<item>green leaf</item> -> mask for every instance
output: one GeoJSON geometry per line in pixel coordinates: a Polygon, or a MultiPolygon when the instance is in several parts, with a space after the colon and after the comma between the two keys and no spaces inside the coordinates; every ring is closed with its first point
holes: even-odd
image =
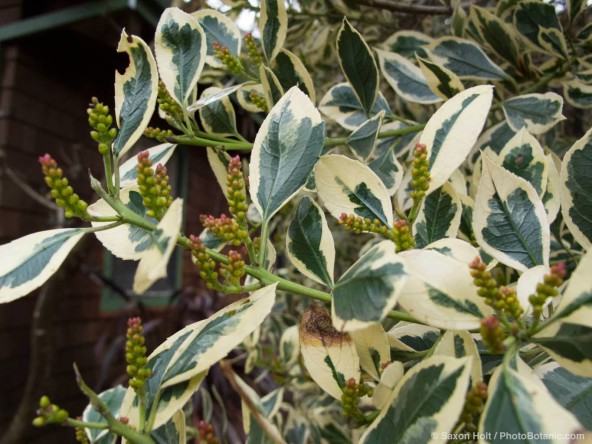
{"type": "MultiPolygon", "coordinates": [[[[138,163],[136,155],[124,162],[119,168],[120,180],[120,187],[125,188],[136,185],[137,181],[137,165],[138,163]]],[[[176,144],[164,143],[148,149],[149,156],[148,157],[151,162],[155,166],[159,164],[165,165],[174,153],[177,146],[176,144]]]]}
{"type": "Polygon", "coordinates": [[[563,218],[571,233],[579,244],[588,250],[592,245],[592,128],[571,147],[564,157],[560,174],[560,185],[561,207],[563,218]]]}
{"type": "Polygon", "coordinates": [[[298,270],[306,276],[329,287],[333,287],[333,273],[335,258],[335,248],[333,239],[323,212],[317,204],[308,197],[303,197],[289,226],[286,241],[286,252],[291,261],[298,270]]]}
{"type": "Polygon", "coordinates": [[[283,89],[287,90],[294,86],[298,86],[304,93],[308,95],[312,102],[316,102],[316,95],[313,82],[309,73],[301,60],[294,54],[286,49],[282,48],[276,56],[273,70],[283,89]]]}
{"type": "Polygon", "coordinates": [[[155,53],[161,79],[172,98],[184,109],[187,105],[192,95],[203,68],[206,56],[206,37],[203,30],[195,18],[177,8],[167,8],[162,15],[157,27],[155,39],[155,53]]]}
{"type": "Polygon", "coordinates": [[[510,63],[515,67],[521,68],[520,54],[517,36],[515,29],[488,10],[475,5],[470,5],[470,16],[471,20],[476,26],[481,37],[496,54],[510,63]]]}
{"type": "MultiPolygon", "coordinates": [[[[127,390],[120,385],[100,393],[98,396],[104,403],[107,407],[110,413],[115,417],[119,417],[120,410],[122,402],[127,390]]],[[[90,443],[105,442],[113,442],[116,438],[116,436],[105,429],[94,429],[86,428],[85,431],[90,443]]],[[[96,423],[107,424],[107,422],[100,413],[95,410],[91,404],[88,404],[84,410],[82,416],[82,421],[96,423]]]]}
{"type": "Polygon", "coordinates": [[[186,444],[187,440],[186,435],[186,420],[183,410],[178,410],[169,421],[149,434],[156,444],[186,444]]]}
{"type": "Polygon", "coordinates": [[[459,196],[451,185],[447,183],[441,187],[428,194],[424,199],[417,217],[412,227],[417,247],[422,248],[433,242],[446,237],[452,238],[456,237],[461,221],[462,206],[459,196]]]}
{"type": "Polygon", "coordinates": [[[372,155],[379,131],[381,127],[384,116],[384,111],[381,111],[376,115],[363,123],[348,136],[346,142],[358,159],[363,161],[368,159],[372,155]]]}
{"type": "Polygon", "coordinates": [[[418,56],[417,59],[422,73],[426,80],[429,87],[436,95],[445,100],[450,98],[464,90],[464,86],[458,77],[450,70],[428,60],[418,56]]]}
{"type": "Polygon", "coordinates": [[[202,92],[201,101],[204,101],[211,96],[221,97],[217,100],[201,106],[198,111],[201,122],[206,132],[221,135],[236,135],[238,132],[236,126],[236,118],[234,109],[230,100],[227,96],[220,96],[224,92],[220,88],[214,87],[209,87],[202,92]]]}
{"type": "Polygon", "coordinates": [[[377,66],[371,51],[361,35],[350,25],[345,17],[337,36],[337,50],[339,57],[339,62],[342,70],[345,76],[351,85],[361,105],[367,116],[370,116],[373,107],[377,96],[379,77],[377,66]]]}
{"type": "Polygon", "coordinates": [[[386,113],[390,113],[390,109],[386,100],[383,95],[379,92],[369,116],[367,116],[355,94],[351,86],[346,83],[341,83],[332,87],[325,95],[319,105],[320,111],[327,116],[335,121],[344,128],[353,131],[370,117],[374,116],[381,111],[385,111],[386,113]]]}
{"type": "Polygon", "coordinates": [[[545,191],[547,185],[549,170],[544,151],[537,140],[523,128],[506,144],[499,155],[498,164],[507,170],[529,182],[541,197],[545,191]]]}
{"type": "Polygon", "coordinates": [[[294,86],[282,98],[269,113],[258,132],[251,155],[249,178],[251,197],[263,219],[267,221],[304,186],[320,155],[324,140],[324,124],[318,112],[308,97],[294,86]]]}
{"type": "Polygon", "coordinates": [[[470,88],[458,94],[446,102],[432,116],[427,123],[418,142],[425,145],[428,149],[430,173],[431,178],[428,193],[442,186],[459,166],[465,161],[484,125],[491,105],[492,97],[492,86],[484,85],[470,88]]]}
{"type": "Polygon", "coordinates": [[[544,133],[559,122],[566,118],[562,114],[563,101],[562,97],[555,93],[548,92],[544,94],[529,94],[520,96],[507,100],[503,104],[503,110],[508,123],[513,130],[517,131],[524,127],[532,134],[536,135],[544,133]]]}
{"type": "Polygon", "coordinates": [[[503,120],[484,131],[477,141],[476,144],[478,152],[484,151],[488,146],[495,154],[499,154],[506,145],[509,140],[515,135],[515,131],[509,126],[505,120],[503,120]]]}
{"type": "Polygon", "coordinates": [[[341,276],[333,289],[332,312],[334,325],[341,331],[350,331],[362,329],[385,318],[391,308],[395,305],[405,282],[407,274],[403,262],[395,253],[394,244],[390,241],[383,241],[370,249],[341,276]]]}
{"type": "Polygon", "coordinates": [[[477,289],[472,283],[472,278],[467,264],[434,250],[410,250],[397,254],[402,257],[409,276],[397,303],[417,319],[433,327],[456,330],[468,330],[479,328],[481,319],[492,311],[477,294],[477,289]]]}
{"type": "Polygon", "coordinates": [[[421,443],[436,442],[441,435],[451,432],[463,408],[465,395],[469,382],[469,374],[471,361],[467,358],[459,359],[444,357],[430,357],[409,370],[397,385],[385,406],[360,439],[360,444],[407,443],[421,443]]]}
{"type": "Polygon", "coordinates": [[[263,89],[264,95],[269,109],[273,108],[273,107],[281,98],[284,94],[284,91],[279,81],[271,69],[266,66],[262,64],[259,69],[259,75],[263,89]]]}
{"type": "Polygon", "coordinates": [[[135,293],[142,294],[158,280],[167,276],[167,265],[170,258],[177,243],[177,239],[180,233],[182,221],[183,206],[183,202],[179,197],[171,205],[157,226],[155,231],[151,232],[149,239],[150,243],[146,251],[142,256],[137,268],[134,276],[133,289],[135,293]]]}
{"type": "Polygon", "coordinates": [[[450,70],[462,79],[487,80],[494,81],[503,80],[509,77],[503,70],[487,57],[478,45],[467,40],[454,37],[442,37],[428,46],[429,59],[450,70]]]}
{"type": "Polygon", "coordinates": [[[365,165],[359,162],[340,155],[329,155],[321,157],[315,169],[315,181],[318,194],[325,207],[335,218],[339,219],[343,213],[352,214],[373,220],[377,219],[384,225],[391,227],[393,223],[393,212],[390,196],[380,178],[365,165]]]}
{"type": "Polygon", "coordinates": [[[213,9],[201,9],[191,14],[199,23],[205,33],[207,52],[205,62],[214,68],[221,68],[225,65],[214,54],[213,43],[217,42],[228,49],[231,54],[238,57],[241,52],[241,34],[238,27],[231,18],[213,9]]]}
{"type": "Polygon", "coordinates": [[[288,25],[287,14],[283,0],[262,0],[260,6],[259,27],[261,34],[261,41],[263,52],[268,62],[272,61],[283,46],[286,37],[288,25]]]}
{"type": "Polygon", "coordinates": [[[406,30],[402,30],[396,32],[389,37],[387,39],[380,47],[389,52],[399,54],[409,59],[414,60],[417,54],[422,57],[428,56],[423,48],[430,44],[433,40],[430,36],[416,31],[406,30]]]}
{"type": "Polygon", "coordinates": [[[562,30],[554,6],[550,4],[536,0],[525,0],[518,3],[514,15],[514,24],[516,29],[524,36],[526,41],[531,47],[536,48],[540,47],[539,35],[540,29],[554,29],[562,33],[562,30]]]}
{"type": "Polygon", "coordinates": [[[483,169],[477,192],[473,214],[473,229],[477,242],[486,252],[503,263],[520,271],[524,271],[537,265],[548,265],[550,248],[550,239],[549,226],[544,206],[534,187],[529,183],[497,165],[486,156],[483,156],[483,169]]]}
{"type": "Polygon", "coordinates": [[[546,387],[558,403],[564,408],[570,411],[587,430],[592,429],[592,379],[574,375],[554,362],[537,368],[536,373],[542,380],[546,387]]]}
{"type": "Polygon", "coordinates": [[[581,430],[581,426],[573,415],[558,404],[549,393],[541,382],[523,362],[519,361],[516,370],[507,365],[500,366],[494,373],[488,386],[488,398],[479,423],[479,434],[484,437],[482,443],[500,443],[507,442],[506,438],[511,436],[514,443],[523,443],[542,442],[555,443],[564,442],[563,438],[555,439],[532,439],[533,436],[549,435],[562,437],[581,430]]]}
{"type": "Polygon", "coordinates": [[[351,378],[358,381],[360,377],[359,360],[351,335],[339,331],[334,328],[329,313],[324,309],[315,305],[311,305],[306,309],[300,324],[300,343],[302,356],[304,364],[311,377],[319,387],[334,398],[340,401],[345,382],[351,378]]]}
{"type": "Polygon", "coordinates": [[[156,102],[158,85],[158,73],[156,63],[148,46],[143,40],[135,36],[128,36],[124,29],[121,36],[117,51],[128,53],[130,64],[123,74],[116,72],[115,81],[115,116],[119,131],[113,143],[113,151],[116,156],[120,157],[133,146],[142,135],[153,114],[156,102]]]}
{"type": "Polygon", "coordinates": [[[0,303],[6,303],[25,296],[45,283],[59,268],[68,255],[85,233],[84,229],[54,229],[31,234],[0,246],[0,303]]]}

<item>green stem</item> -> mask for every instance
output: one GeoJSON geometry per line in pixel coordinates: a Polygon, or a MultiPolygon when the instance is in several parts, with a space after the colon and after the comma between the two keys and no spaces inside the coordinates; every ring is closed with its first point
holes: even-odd
{"type": "Polygon", "coordinates": [[[157,390],[155,397],[153,401],[149,417],[146,425],[146,429],[148,430],[152,430],[155,421],[158,408],[162,391],[161,390],[157,390]]]}
{"type": "Polygon", "coordinates": [[[195,146],[214,147],[220,147],[226,150],[252,150],[253,144],[249,142],[242,142],[236,141],[230,142],[213,140],[199,137],[195,136],[174,136],[169,139],[175,143],[195,146]]]}
{"type": "Polygon", "coordinates": [[[87,422],[74,419],[70,418],[68,418],[65,423],[67,425],[71,427],[80,427],[84,428],[102,430],[107,429],[109,428],[108,424],[104,423],[92,422],[87,422]]]}
{"type": "Polygon", "coordinates": [[[137,395],[139,399],[139,431],[142,433],[150,430],[146,428],[146,398],[145,391],[142,391],[142,393],[137,393],[137,395]]]}
{"type": "Polygon", "coordinates": [[[267,241],[269,234],[269,226],[267,221],[263,221],[260,237],[259,248],[259,253],[257,262],[261,267],[265,267],[265,261],[267,246],[267,241]]]}
{"type": "Polygon", "coordinates": [[[156,444],[151,437],[135,431],[114,417],[108,407],[99,397],[84,381],[75,363],[74,365],[74,372],[75,372],[78,385],[83,393],[88,397],[91,405],[107,422],[109,430],[114,433],[125,438],[133,444],[156,444]]]}
{"type": "Polygon", "coordinates": [[[90,218],[86,219],[91,222],[117,222],[121,220],[121,216],[115,215],[117,216],[91,216],[90,218]]]}
{"type": "Polygon", "coordinates": [[[113,182],[113,177],[112,160],[111,155],[112,154],[108,153],[103,155],[105,178],[107,189],[111,195],[115,196],[115,188],[113,182]]]}

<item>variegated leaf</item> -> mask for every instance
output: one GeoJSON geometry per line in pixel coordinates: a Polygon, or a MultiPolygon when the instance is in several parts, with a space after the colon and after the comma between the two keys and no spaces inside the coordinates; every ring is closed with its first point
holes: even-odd
{"type": "Polygon", "coordinates": [[[176,245],[181,228],[183,212],[183,202],[179,197],[171,205],[154,231],[149,233],[149,246],[146,252],[142,256],[135,273],[133,287],[134,292],[138,294],[142,294],[158,280],[167,276],[167,265],[170,258],[176,245]]]}
{"type": "Polygon", "coordinates": [[[241,393],[241,402],[243,425],[247,439],[246,444],[271,444],[276,443],[278,439],[281,439],[281,435],[277,427],[271,419],[277,412],[283,397],[284,390],[282,388],[275,390],[262,398],[241,378],[232,371],[232,377],[237,385],[241,393]]]}
{"type": "Polygon", "coordinates": [[[391,308],[395,305],[405,283],[407,275],[404,263],[396,253],[392,241],[382,241],[370,249],[343,274],[335,285],[333,292],[332,309],[333,323],[339,331],[350,331],[362,329],[385,318],[391,308]]]}
{"type": "Polygon", "coordinates": [[[262,64],[259,69],[259,75],[263,89],[264,95],[267,103],[267,107],[270,109],[278,102],[284,94],[284,91],[279,81],[271,69],[266,66],[262,64]]]}
{"type": "Polygon", "coordinates": [[[429,120],[421,135],[419,143],[426,145],[428,151],[431,180],[428,193],[442,186],[456,169],[464,162],[476,141],[487,118],[492,99],[492,86],[483,85],[474,87],[463,91],[444,103],[429,120]]]}
{"type": "Polygon", "coordinates": [[[436,95],[445,100],[450,98],[464,90],[464,86],[458,77],[450,70],[429,60],[417,56],[416,58],[422,73],[426,80],[429,87],[436,95]]]}
{"type": "Polygon", "coordinates": [[[348,333],[340,332],[334,328],[329,313],[319,306],[311,305],[307,309],[303,316],[300,326],[300,341],[301,351],[304,363],[310,375],[320,388],[333,397],[340,400],[343,388],[348,380],[352,378],[358,382],[360,377],[359,360],[352,338],[348,333]]]}
{"type": "Polygon", "coordinates": [[[288,368],[297,362],[300,354],[299,329],[297,325],[286,328],[281,336],[279,349],[279,353],[283,363],[288,368]]]}
{"type": "Polygon", "coordinates": [[[350,214],[373,220],[377,219],[386,226],[391,227],[393,223],[393,211],[389,193],[377,175],[365,165],[359,162],[340,155],[328,155],[320,158],[315,169],[315,180],[318,194],[324,205],[335,218],[339,219],[343,213],[350,214]]]}
{"type": "Polygon", "coordinates": [[[398,384],[384,408],[360,438],[360,444],[379,444],[391,442],[438,443],[442,435],[451,432],[461,413],[467,388],[469,384],[471,362],[469,358],[458,359],[447,357],[431,357],[421,362],[408,371],[398,384]]]}
{"type": "Polygon", "coordinates": [[[399,54],[376,50],[382,74],[392,88],[404,99],[411,102],[425,104],[431,104],[441,102],[442,98],[435,94],[429,86],[428,83],[421,70],[411,62],[399,54]]]}
{"type": "Polygon", "coordinates": [[[333,287],[333,273],[335,258],[335,248],[333,239],[323,212],[319,206],[309,197],[303,197],[289,226],[286,241],[286,252],[292,263],[301,273],[310,278],[329,287],[333,287]]]}
{"type": "Polygon", "coordinates": [[[502,121],[485,130],[478,139],[475,146],[479,152],[483,151],[487,148],[491,149],[495,154],[499,154],[506,144],[515,135],[515,131],[511,128],[505,120],[502,121]]]}
{"type": "Polygon", "coordinates": [[[512,442],[523,444],[534,442],[529,436],[549,436],[544,441],[550,443],[566,442],[562,437],[582,430],[576,418],[556,402],[530,368],[519,360],[517,366],[507,365],[500,366],[494,373],[488,386],[488,398],[479,423],[480,443],[500,443],[507,441],[501,436],[512,436],[512,442]]]}
{"type": "Polygon", "coordinates": [[[379,113],[363,123],[348,136],[346,142],[354,154],[359,160],[364,161],[368,159],[372,155],[379,131],[381,127],[384,116],[384,111],[379,112],[379,113]]]}
{"type": "Polygon", "coordinates": [[[298,86],[304,93],[308,95],[312,102],[316,102],[316,95],[312,78],[301,60],[294,54],[286,49],[282,48],[276,56],[273,70],[283,89],[287,90],[294,86],[298,86]]]}
{"type": "Polygon", "coordinates": [[[370,49],[359,32],[354,29],[345,17],[337,36],[337,50],[339,57],[339,61],[342,71],[352,87],[354,92],[366,115],[370,116],[372,110],[377,97],[379,77],[378,68],[370,49]]]}
{"type": "Polygon", "coordinates": [[[563,82],[563,95],[569,104],[580,109],[588,109],[592,108],[592,85],[587,84],[577,79],[571,81],[563,82]]]}
{"type": "Polygon", "coordinates": [[[396,386],[402,378],[404,374],[404,368],[402,363],[398,361],[394,361],[387,365],[382,372],[380,379],[374,390],[374,393],[372,397],[372,403],[377,409],[382,410],[387,407],[387,403],[388,403],[396,386]]]}
{"type": "Polygon", "coordinates": [[[308,97],[294,86],[282,98],[271,111],[263,123],[255,139],[251,157],[249,179],[251,197],[264,221],[268,221],[272,216],[304,186],[320,155],[324,140],[324,124],[318,112],[308,97]]]}
{"type": "Polygon", "coordinates": [[[186,420],[183,410],[178,410],[169,421],[153,431],[150,435],[156,444],[186,444],[187,440],[186,433],[186,420]]]}
{"type": "Polygon", "coordinates": [[[231,158],[227,152],[223,150],[218,150],[213,148],[207,147],[207,156],[208,162],[221,189],[223,193],[226,193],[227,187],[228,166],[230,162],[231,158]]]}
{"type": "Polygon", "coordinates": [[[561,161],[553,154],[547,154],[545,158],[549,173],[548,175],[548,179],[543,197],[543,201],[548,218],[549,224],[552,224],[555,220],[561,208],[561,193],[560,195],[561,184],[559,172],[557,168],[557,165],[561,166],[561,161]],[[554,158],[557,158],[557,163],[555,162],[554,158]]]}
{"type": "Polygon", "coordinates": [[[568,150],[563,159],[560,176],[560,185],[561,207],[563,218],[573,236],[579,244],[588,250],[592,245],[592,128],[568,150]]]}
{"type": "Polygon", "coordinates": [[[391,361],[390,350],[387,336],[384,329],[380,323],[376,323],[363,329],[350,332],[350,334],[353,339],[360,361],[361,368],[376,380],[380,381],[383,365],[391,361]]]}
{"type": "Polygon", "coordinates": [[[418,352],[427,351],[433,348],[440,338],[440,330],[436,328],[421,324],[409,323],[403,321],[396,324],[392,329],[387,332],[387,336],[391,349],[406,352],[418,352]]]}
{"type": "Polygon", "coordinates": [[[471,379],[473,387],[477,383],[483,381],[483,375],[480,355],[476,344],[471,335],[468,331],[461,330],[459,331],[446,331],[441,337],[434,349],[433,356],[448,356],[458,358],[468,357],[472,360],[471,371],[471,379]]]}
{"type": "Polygon", "coordinates": [[[459,196],[454,189],[449,183],[445,183],[443,186],[433,191],[425,197],[422,203],[417,217],[413,225],[412,229],[416,242],[417,248],[422,248],[431,243],[445,237],[450,238],[455,238],[461,222],[462,206],[459,196]]]}
{"type": "Polygon", "coordinates": [[[202,71],[206,56],[206,37],[203,30],[195,18],[177,8],[168,8],[163,13],[157,27],[155,39],[155,51],[160,77],[171,97],[185,110],[202,71]]]}
{"type": "Polygon", "coordinates": [[[507,170],[529,182],[537,192],[540,197],[545,191],[547,185],[549,170],[544,151],[537,140],[523,127],[506,145],[499,154],[498,160],[498,164],[507,170]]]}
{"type": "MultiPolygon", "coordinates": [[[[97,238],[103,245],[108,250],[116,257],[126,260],[138,260],[142,257],[152,244],[152,236],[151,231],[131,224],[125,224],[106,231],[97,231],[95,234],[97,238]]],[[[121,190],[120,195],[120,199],[123,204],[135,213],[153,223],[156,224],[158,220],[146,217],[146,210],[143,204],[143,200],[136,185],[121,190]]],[[[109,206],[102,198],[88,207],[87,212],[93,216],[117,216],[116,211],[109,206]]],[[[107,225],[109,222],[92,222],[93,227],[101,227],[107,225]]]]}
{"type": "Polygon", "coordinates": [[[272,61],[283,46],[287,32],[288,24],[286,8],[283,0],[262,0],[260,6],[259,25],[259,29],[261,33],[261,42],[264,54],[268,62],[272,61]]]}
{"type": "MultiPolygon", "coordinates": [[[[124,162],[119,168],[120,182],[120,188],[127,188],[136,185],[137,181],[137,167],[138,163],[136,155],[124,162]]],[[[164,166],[172,156],[177,146],[176,144],[164,143],[148,149],[149,156],[148,157],[152,164],[153,165],[161,164],[164,166]]]]}
{"type": "Polygon", "coordinates": [[[558,403],[563,407],[571,412],[586,429],[592,429],[592,379],[574,375],[558,365],[555,361],[539,367],[535,370],[537,375],[545,385],[547,389],[558,403]]]}
{"type": "Polygon", "coordinates": [[[427,55],[424,48],[434,40],[430,36],[416,31],[406,30],[402,30],[396,32],[389,37],[387,39],[381,46],[384,50],[399,54],[409,59],[414,60],[417,55],[424,57],[427,55]]]}
{"type": "Polygon", "coordinates": [[[544,206],[534,187],[528,182],[497,165],[486,156],[482,156],[483,169],[475,201],[475,208],[473,214],[473,229],[477,242],[489,254],[503,263],[522,272],[536,265],[548,265],[550,249],[550,231],[544,206]]]}
{"type": "Polygon", "coordinates": [[[330,89],[320,101],[319,108],[321,112],[344,128],[353,131],[370,117],[374,116],[382,110],[390,114],[390,109],[386,100],[383,95],[379,91],[369,116],[367,116],[355,93],[350,85],[346,83],[339,83],[330,89]]]}
{"type": "Polygon", "coordinates": [[[147,44],[137,36],[129,36],[123,30],[117,51],[128,53],[130,64],[123,74],[116,72],[115,79],[115,116],[119,131],[113,143],[113,151],[116,156],[120,157],[133,146],[142,135],[152,116],[156,103],[158,83],[158,74],[156,62],[147,44]]]}
{"type": "MultiPolygon", "coordinates": [[[[124,396],[126,393],[126,389],[120,385],[118,385],[99,394],[98,396],[107,407],[110,413],[115,417],[119,417],[119,413],[124,396]]],[[[85,428],[86,435],[90,443],[112,443],[116,439],[116,435],[109,433],[108,429],[97,429],[85,428]]],[[[96,423],[107,424],[107,422],[101,414],[89,403],[84,410],[82,416],[82,421],[96,423]]]]}
{"type": "MultiPolygon", "coordinates": [[[[217,100],[209,103],[200,107],[198,111],[201,122],[206,132],[222,135],[236,135],[238,131],[236,127],[236,117],[234,109],[230,100],[226,95],[217,100]]],[[[202,92],[201,101],[212,96],[219,96],[224,91],[219,88],[215,87],[209,87],[202,92]]]]}
{"type": "Polygon", "coordinates": [[[409,276],[400,296],[398,302],[404,309],[417,319],[431,326],[445,329],[460,330],[467,330],[479,328],[481,319],[492,311],[477,294],[477,288],[473,285],[469,267],[455,259],[433,250],[409,250],[398,254],[403,258],[409,276]]]}
{"type": "Polygon", "coordinates": [[[481,37],[496,54],[510,63],[515,67],[520,67],[520,54],[519,43],[515,29],[493,13],[486,9],[475,5],[470,5],[470,16],[471,20],[475,25],[481,37]]]}
{"type": "Polygon", "coordinates": [[[201,9],[191,14],[199,23],[205,33],[207,49],[205,61],[207,64],[215,68],[221,68],[225,65],[215,56],[213,46],[214,42],[218,42],[222,46],[227,48],[231,54],[238,57],[241,52],[241,36],[239,28],[230,17],[215,10],[211,9],[201,9]]]}
{"type": "Polygon", "coordinates": [[[487,80],[492,81],[508,79],[508,75],[485,54],[478,45],[468,40],[462,39],[455,37],[442,37],[431,44],[426,48],[429,55],[429,59],[450,70],[462,79],[487,80]]]}
{"type": "Polygon", "coordinates": [[[85,229],[54,229],[31,234],[0,246],[0,303],[6,303],[25,296],[45,283],[59,268],[68,255],[85,233],[85,229]]]}
{"type": "Polygon", "coordinates": [[[404,171],[403,168],[397,159],[395,154],[394,149],[385,149],[383,153],[370,162],[368,166],[381,180],[388,191],[389,195],[393,195],[399,188],[403,180],[404,171]]]}
{"type": "Polygon", "coordinates": [[[259,113],[263,111],[258,106],[254,104],[250,95],[255,94],[261,98],[265,98],[262,84],[247,84],[242,87],[238,90],[236,94],[237,100],[241,107],[245,109],[246,111],[254,113],[259,113]]]}
{"type": "Polygon", "coordinates": [[[566,118],[562,115],[563,102],[563,98],[556,93],[548,92],[543,94],[536,93],[518,96],[505,101],[503,104],[503,110],[507,121],[510,127],[515,131],[517,131],[524,127],[533,135],[543,134],[559,122],[566,118]]]}
{"type": "Polygon", "coordinates": [[[226,88],[220,89],[216,94],[206,95],[208,96],[203,95],[200,99],[187,108],[187,112],[194,112],[207,105],[209,105],[230,95],[238,91],[239,89],[254,85],[254,83],[246,82],[240,84],[234,85],[226,88]]]}
{"type": "Polygon", "coordinates": [[[518,3],[514,15],[514,26],[525,38],[524,40],[529,44],[531,48],[538,49],[541,45],[539,39],[539,33],[541,29],[554,29],[562,33],[562,29],[553,5],[547,3],[534,0],[525,0],[518,3]]]}

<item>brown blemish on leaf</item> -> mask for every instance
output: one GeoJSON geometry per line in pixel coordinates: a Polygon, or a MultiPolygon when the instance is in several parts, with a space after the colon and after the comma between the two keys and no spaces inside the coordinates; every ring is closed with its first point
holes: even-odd
{"type": "Polygon", "coordinates": [[[319,341],[324,347],[333,346],[338,346],[344,342],[352,342],[351,336],[347,333],[343,333],[335,329],[332,323],[331,315],[322,307],[315,305],[310,305],[304,313],[300,326],[300,342],[312,345],[319,345],[319,341]]]}

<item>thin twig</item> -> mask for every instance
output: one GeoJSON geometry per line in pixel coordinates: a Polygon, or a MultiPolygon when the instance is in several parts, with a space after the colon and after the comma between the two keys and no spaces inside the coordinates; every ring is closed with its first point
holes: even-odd
{"type": "Polygon", "coordinates": [[[54,203],[36,191],[28,184],[15,173],[11,168],[4,164],[2,169],[6,174],[20,189],[37,202],[46,207],[54,211],[60,210],[60,208],[54,203]]]}

